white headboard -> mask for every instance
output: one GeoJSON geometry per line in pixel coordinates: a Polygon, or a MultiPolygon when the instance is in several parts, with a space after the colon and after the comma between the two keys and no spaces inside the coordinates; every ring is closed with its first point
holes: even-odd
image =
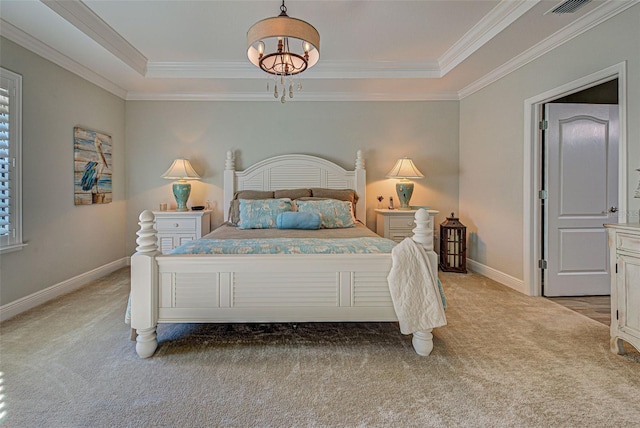
{"type": "Polygon", "coordinates": [[[366,219],[366,175],[365,164],[361,150],[358,150],[354,170],[349,171],[330,161],[314,156],[297,154],[283,155],[262,160],[242,171],[235,171],[235,159],[233,151],[229,150],[225,161],[224,182],[224,220],[228,221],[228,210],[235,192],[242,190],[276,190],[318,187],[332,189],[352,189],[356,191],[359,197],[356,209],[356,216],[364,223],[366,219]]]}

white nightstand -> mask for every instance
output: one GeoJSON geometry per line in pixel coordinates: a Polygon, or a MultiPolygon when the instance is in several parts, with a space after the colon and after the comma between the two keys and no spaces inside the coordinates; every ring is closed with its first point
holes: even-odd
{"type": "MultiPolygon", "coordinates": [[[[413,235],[412,229],[415,228],[414,218],[417,210],[404,210],[374,209],[377,214],[376,225],[376,233],[381,236],[400,243],[404,239],[413,235]]],[[[429,214],[429,223],[427,226],[433,230],[433,217],[440,211],[432,210],[427,210],[429,214]]]]}
{"type": "Polygon", "coordinates": [[[153,211],[157,222],[155,227],[158,232],[158,248],[164,255],[174,248],[192,240],[198,239],[210,232],[211,210],[203,210],[201,211],[153,211]]]}

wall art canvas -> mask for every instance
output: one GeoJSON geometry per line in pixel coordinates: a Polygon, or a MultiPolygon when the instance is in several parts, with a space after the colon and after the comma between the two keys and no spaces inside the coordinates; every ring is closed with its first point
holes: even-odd
{"type": "Polygon", "coordinates": [[[112,136],[79,127],[74,127],[74,183],[75,205],[85,205],[111,203],[112,199],[112,136]]]}

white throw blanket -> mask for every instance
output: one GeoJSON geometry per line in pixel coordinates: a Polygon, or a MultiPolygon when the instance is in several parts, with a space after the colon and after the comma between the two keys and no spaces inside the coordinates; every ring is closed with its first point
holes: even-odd
{"type": "Polygon", "coordinates": [[[399,321],[400,329],[403,334],[411,334],[417,331],[427,331],[447,324],[442,299],[435,274],[432,270],[426,253],[423,247],[410,238],[406,238],[392,249],[392,267],[388,276],[389,287],[396,314],[399,321]]]}

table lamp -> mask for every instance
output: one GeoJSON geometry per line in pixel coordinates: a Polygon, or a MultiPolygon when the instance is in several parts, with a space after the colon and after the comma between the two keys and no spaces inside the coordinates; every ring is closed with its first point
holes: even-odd
{"type": "Polygon", "coordinates": [[[178,180],[173,183],[173,193],[177,204],[176,211],[189,211],[186,206],[191,190],[191,184],[186,181],[189,180],[196,180],[201,178],[192,167],[188,159],[176,159],[170,167],[161,177],[167,179],[178,180]]]}
{"type": "Polygon", "coordinates": [[[422,179],[424,176],[416,167],[411,159],[406,157],[398,160],[392,169],[385,177],[390,178],[401,179],[396,185],[396,190],[400,203],[399,210],[409,210],[410,208],[409,202],[413,193],[414,185],[409,179],[422,179]]]}

